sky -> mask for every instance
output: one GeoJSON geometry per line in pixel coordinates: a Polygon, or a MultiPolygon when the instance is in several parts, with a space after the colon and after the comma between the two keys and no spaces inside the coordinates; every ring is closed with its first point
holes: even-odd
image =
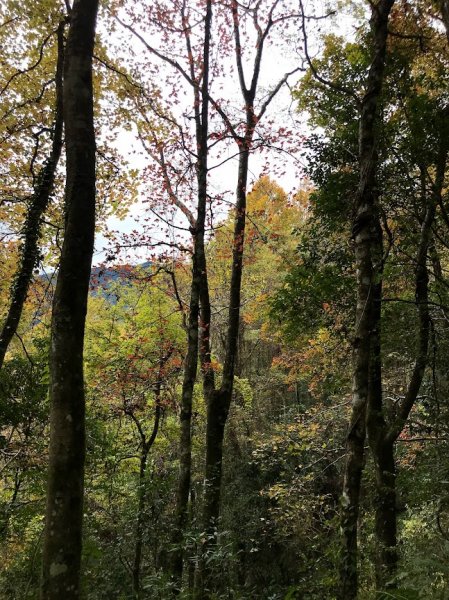
{"type": "MultiPolygon", "coordinates": [[[[290,78],[290,87],[284,86],[268,109],[266,119],[273,119],[273,128],[280,127],[293,131],[293,139],[299,153],[294,157],[286,153],[273,152],[253,153],[250,162],[250,186],[260,175],[268,158],[270,164],[269,173],[289,194],[306,184],[303,164],[299,155],[302,142],[310,132],[307,127],[305,115],[300,119],[290,92],[302,73],[297,73],[290,78]]],[[[266,47],[260,79],[260,91],[271,89],[284,74],[299,66],[306,67],[299,43],[300,35],[294,35],[301,22],[296,22],[295,29],[274,37],[272,43],[266,47]]],[[[120,54],[123,61],[132,69],[140,62],[142,55],[150,56],[141,41],[130,32],[119,25],[112,35],[104,30],[100,18],[99,27],[100,36],[108,35],[108,42],[114,53],[120,54]]],[[[229,157],[229,162],[211,171],[210,184],[211,193],[235,189],[237,178],[237,157],[231,158],[235,153],[235,147],[231,147],[212,157],[211,162],[221,163],[229,157]]],[[[139,189],[138,199],[124,219],[109,217],[107,224],[109,229],[125,234],[142,227],[142,222],[148,210],[147,197],[152,195],[151,187],[143,185],[139,189]]],[[[307,26],[310,37],[309,50],[312,56],[319,53],[319,29],[337,30],[350,38],[354,33],[354,18],[342,10],[336,18],[318,22],[309,21],[307,26]]],[[[151,166],[151,160],[144,154],[137,153],[136,149],[140,144],[135,133],[123,130],[119,132],[115,143],[118,150],[142,173],[151,166]]],[[[242,101],[235,91],[238,87],[237,73],[230,73],[232,55],[230,58],[223,57],[224,74],[220,75],[216,82],[222,95],[237,105],[242,101]]],[[[136,26],[136,30],[152,46],[169,53],[166,41],[162,41],[160,35],[136,26]]],[[[108,243],[103,234],[98,234],[95,244],[94,264],[102,263],[107,253],[108,243]]],[[[327,8],[323,2],[308,2],[307,14],[325,15],[327,8]]],[[[147,251],[131,252],[128,258],[132,263],[148,259],[147,251]]],[[[248,77],[252,64],[251,37],[246,44],[250,49],[244,68],[248,77]]],[[[162,225],[155,224],[151,233],[155,240],[164,238],[162,225]]],[[[179,120],[185,109],[185,104],[172,104],[173,113],[179,120]]],[[[166,68],[162,62],[157,76],[163,80],[172,68],[166,68]]],[[[217,210],[215,221],[225,218],[228,204],[217,210]]],[[[186,226],[186,221],[177,213],[172,220],[175,226],[186,226]]],[[[186,83],[184,93],[188,105],[190,104],[191,90],[186,83]]],[[[121,11],[120,18],[123,22],[131,22],[125,11],[121,11]]],[[[151,60],[154,65],[161,62],[152,55],[151,60]]],[[[168,88],[161,87],[162,96],[166,95],[168,88]]],[[[179,85],[185,85],[181,79],[179,85]]],[[[232,195],[228,199],[232,203],[232,195]]]]}

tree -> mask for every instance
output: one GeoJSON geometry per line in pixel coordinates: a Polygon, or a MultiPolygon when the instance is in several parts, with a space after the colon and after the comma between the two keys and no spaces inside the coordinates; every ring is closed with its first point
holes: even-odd
{"type": "Polygon", "coordinates": [[[83,372],[83,353],[84,331],[95,228],[95,139],[93,119],[92,60],[98,2],[94,0],[76,0],[70,15],[71,20],[64,65],[64,119],[66,142],[67,174],[65,205],[65,225],[64,240],[52,311],[50,367],[51,371],[50,395],[51,411],[51,428],[47,504],[43,556],[42,598],[46,600],[61,598],[80,598],[79,586],[82,534],[85,445],[85,410],[83,372]]]}
{"type": "MultiPolygon", "coordinates": [[[[382,229],[379,221],[377,172],[378,168],[377,127],[379,116],[379,101],[383,84],[389,15],[395,0],[381,0],[371,7],[369,48],[372,56],[362,101],[356,100],[359,112],[359,180],[354,200],[354,217],[352,233],[357,273],[356,325],[353,346],[353,405],[347,438],[347,458],[343,488],[342,528],[344,539],[342,562],[342,581],[341,598],[349,599],[356,598],[358,593],[357,566],[357,534],[361,480],[364,464],[364,450],[366,433],[365,418],[369,392],[370,360],[373,324],[373,307],[379,299],[380,290],[379,276],[382,266],[382,229]]],[[[342,93],[348,94],[354,98],[355,91],[345,86],[337,85],[322,78],[309,58],[310,70],[320,83],[342,93]]],[[[307,39],[303,20],[303,33],[307,51],[307,39]]]]}
{"type": "MultiPolygon", "coordinates": [[[[232,246],[232,264],[229,288],[229,308],[224,360],[220,386],[216,388],[214,373],[211,364],[209,338],[212,325],[211,321],[209,293],[207,289],[207,279],[203,281],[201,294],[202,344],[201,356],[203,375],[203,384],[207,405],[205,484],[203,523],[206,534],[203,552],[207,554],[216,537],[217,526],[220,510],[224,431],[232,399],[240,320],[241,287],[242,277],[246,219],[246,204],[250,155],[257,146],[256,130],[273,99],[288,79],[297,69],[281,78],[261,102],[259,108],[256,104],[260,73],[265,43],[275,25],[290,19],[296,19],[296,15],[288,11],[276,15],[277,2],[268,6],[264,15],[259,11],[260,5],[242,11],[237,2],[232,1],[229,8],[232,17],[234,40],[234,54],[244,108],[244,122],[241,133],[214,102],[214,107],[223,119],[226,133],[230,134],[238,147],[238,166],[234,228],[232,246]],[[243,59],[242,30],[242,22],[252,18],[256,31],[256,50],[249,84],[247,84],[243,59]]],[[[201,592],[207,596],[208,581],[207,562],[202,562],[198,573],[201,592]]]]}
{"type": "MultiPolygon", "coordinates": [[[[428,207],[441,181],[445,160],[438,131],[445,131],[444,102],[439,95],[444,71],[440,66],[441,36],[430,26],[424,13],[416,6],[406,12],[394,11],[390,20],[389,62],[382,78],[388,82],[379,98],[381,110],[377,127],[377,220],[378,228],[376,284],[371,288],[376,292],[370,322],[370,353],[368,362],[366,423],[373,457],[378,487],[375,495],[377,546],[377,585],[379,590],[395,586],[396,523],[397,516],[395,492],[382,481],[391,470],[386,467],[386,453],[390,456],[390,463],[394,464],[393,451],[388,452],[386,438],[381,442],[381,422],[387,429],[393,427],[400,415],[408,414],[416,399],[425,374],[422,368],[427,361],[425,325],[429,299],[425,300],[424,265],[422,259],[423,243],[433,255],[425,231],[430,225],[425,225],[428,207]],[[386,318],[392,309],[387,310],[383,304],[394,300],[383,295],[409,294],[410,285],[420,307],[416,337],[422,341],[410,347],[411,375],[405,386],[410,390],[403,397],[394,392],[394,376],[386,348],[398,352],[398,323],[386,318]],[[399,293],[391,278],[394,269],[398,269],[398,253],[411,266],[402,280],[399,293]],[[427,63],[428,55],[434,52],[431,70],[427,63]],[[395,398],[395,407],[389,406],[392,393],[395,398]],[[382,509],[388,503],[390,516],[382,509]],[[419,93],[410,91],[419,85],[419,93]],[[416,278],[421,270],[419,287],[416,278]],[[412,233],[419,227],[421,234],[412,233]]],[[[357,168],[355,161],[355,140],[351,134],[356,118],[349,102],[345,107],[336,93],[355,91],[363,84],[363,73],[359,70],[368,46],[350,43],[341,46],[333,36],[328,36],[322,61],[315,61],[309,77],[317,77],[318,103],[306,98],[304,90],[310,91],[305,81],[300,96],[301,102],[311,107],[314,122],[325,127],[328,138],[324,143],[315,138],[310,145],[316,153],[311,159],[314,180],[320,185],[319,194],[326,203],[327,209],[332,211],[335,186],[343,193],[351,193],[353,175],[357,168]],[[340,58],[346,61],[347,69],[339,71],[335,63],[340,58]]],[[[360,456],[363,457],[362,440],[364,436],[365,418],[361,417],[360,456]]],[[[334,224],[338,219],[337,215],[329,215],[334,224]]],[[[439,268],[435,268],[435,278],[439,277],[439,268]]],[[[390,481],[395,480],[396,475],[390,475],[390,481]]]]}
{"type": "Polygon", "coordinates": [[[0,373],[0,597],[32,600],[37,595],[40,547],[44,544],[42,597],[108,600],[113,597],[281,598],[304,597],[323,600],[361,596],[440,598],[448,592],[449,501],[445,483],[448,479],[449,395],[448,191],[448,67],[444,1],[377,0],[344,5],[355,26],[354,37],[335,35],[341,14],[331,21],[290,2],[161,0],[154,3],[119,0],[104,7],[103,36],[93,55],[96,1],[76,0],[70,19],[64,18],[72,3],[41,0],[25,8],[6,0],[0,9],[0,150],[2,157],[0,192],[2,320],[11,307],[6,278],[23,265],[19,245],[31,239],[30,260],[17,306],[23,312],[0,373]],[[55,118],[57,31],[61,18],[70,29],[64,89],[68,168],[65,214],[59,198],[66,162],[53,169],[55,118]],[[286,122],[308,121],[297,142],[303,144],[301,192],[289,196],[275,183],[276,165],[260,167],[253,155],[279,149],[294,134],[286,122]],[[139,193],[137,225],[111,248],[104,265],[90,267],[94,223],[103,235],[108,214],[123,215],[123,200],[139,193]],[[293,114],[279,88],[291,80],[274,66],[280,55],[294,67],[309,66],[293,95],[301,115],[293,114]],[[143,266],[110,265],[121,245],[145,255],[143,266]],[[131,142],[128,178],[118,161],[120,141],[131,142]],[[57,290],[52,289],[57,270],[47,276],[39,271],[59,264],[61,242],[65,242],[57,290]],[[51,440],[47,514],[44,530],[45,477],[49,436],[51,440]],[[40,187],[43,172],[54,178],[53,191],[40,187]],[[51,367],[51,436],[47,394],[51,367]],[[84,72],[83,86],[75,82],[73,67],[84,72]],[[50,299],[54,295],[50,365],[50,299]]]}
{"type": "Polygon", "coordinates": [[[379,118],[379,101],[383,84],[389,15],[395,0],[381,0],[371,8],[371,28],[372,60],[360,109],[359,132],[359,182],[354,202],[354,218],[352,234],[354,239],[357,276],[356,325],[354,337],[353,405],[347,438],[347,458],[343,488],[343,506],[342,527],[345,540],[342,564],[342,588],[341,597],[349,600],[357,598],[358,591],[357,568],[357,528],[360,488],[364,459],[366,406],[368,401],[371,363],[370,356],[373,332],[377,322],[373,311],[378,310],[381,291],[379,279],[382,267],[382,231],[379,219],[377,178],[378,158],[376,126],[379,118]]]}
{"type": "Polygon", "coordinates": [[[175,416],[170,414],[176,406],[173,397],[178,386],[184,348],[180,339],[182,331],[174,304],[168,294],[167,282],[157,270],[124,268],[118,270],[108,269],[107,273],[117,273],[118,279],[114,282],[104,283],[104,291],[99,287],[98,293],[106,297],[91,298],[87,335],[87,358],[89,366],[88,388],[93,396],[100,400],[98,419],[103,411],[103,421],[110,419],[117,423],[124,415],[129,422],[128,429],[133,432],[133,442],[128,441],[126,451],[131,465],[135,458],[137,474],[134,472],[136,513],[133,519],[132,555],[129,561],[133,592],[138,598],[142,591],[142,578],[148,571],[148,552],[145,547],[148,539],[149,492],[151,457],[155,463],[158,455],[155,449],[162,433],[164,417],[173,420],[175,416]]]}
{"type": "MultiPolygon", "coordinates": [[[[398,550],[397,545],[397,506],[395,445],[405,426],[423,385],[428,364],[432,325],[429,262],[433,263],[437,280],[441,275],[436,259],[433,235],[442,230],[437,220],[437,208],[442,205],[442,197],[447,167],[447,108],[440,94],[442,90],[437,83],[433,83],[428,90],[424,85],[416,97],[406,93],[407,100],[403,101],[404,125],[408,134],[406,145],[398,144],[402,151],[399,160],[403,169],[406,163],[410,192],[418,209],[417,222],[415,226],[419,231],[414,240],[413,275],[413,289],[417,312],[416,339],[412,352],[412,365],[403,397],[397,399],[394,410],[388,409],[385,400],[388,381],[383,375],[386,364],[380,331],[382,323],[382,304],[385,300],[385,292],[379,295],[374,317],[378,324],[374,329],[370,389],[367,411],[367,430],[369,443],[373,454],[377,485],[376,504],[376,532],[378,541],[376,579],[378,590],[393,588],[397,583],[398,550]],[[428,149],[422,152],[423,145],[428,149]]],[[[402,72],[408,72],[409,79],[403,77],[411,87],[420,77],[418,65],[423,56],[413,48],[396,48],[397,54],[411,52],[411,64],[402,72]]],[[[441,56],[438,46],[439,35],[425,22],[421,32],[426,33],[433,49],[428,48],[427,53],[433,52],[433,69],[441,70],[441,56]]],[[[432,68],[426,64],[426,69],[430,76],[432,68]]],[[[404,239],[399,247],[406,245],[404,239]]],[[[395,56],[393,48],[390,55],[395,56]]]]}
{"type": "MultiPolygon", "coordinates": [[[[188,227],[193,237],[192,262],[192,280],[188,331],[189,347],[186,358],[180,447],[181,469],[174,543],[178,548],[173,555],[174,573],[179,580],[181,573],[181,533],[185,522],[190,481],[190,436],[193,387],[196,375],[198,351],[200,358],[204,392],[208,407],[203,523],[206,531],[204,553],[214,544],[219,513],[224,429],[232,396],[240,317],[240,295],[243,261],[249,157],[257,148],[269,145],[271,132],[264,132],[261,121],[272,101],[296,69],[280,78],[268,92],[258,97],[263,55],[275,28],[296,22],[298,15],[288,6],[283,8],[277,3],[254,3],[244,9],[235,2],[217,8],[212,19],[212,3],[206,3],[200,19],[196,8],[188,3],[169,2],[158,7],[157,12],[147,25],[150,30],[157,21],[160,35],[167,39],[169,30],[178,29],[185,40],[185,50],[175,52],[183,59],[173,60],[172,55],[148,43],[134,27],[117,18],[121,24],[136,35],[151,54],[178,74],[180,81],[188,83],[193,93],[193,104],[188,111],[194,125],[192,133],[178,118],[153,103],[147,106],[177,141],[185,158],[180,168],[167,163],[167,144],[154,126],[148,137],[139,134],[147,151],[158,166],[157,174],[162,176],[164,192],[171,206],[179,208],[188,221],[188,227]],[[217,148],[229,140],[236,145],[235,154],[238,160],[234,229],[224,364],[220,384],[217,383],[211,360],[211,336],[212,328],[208,270],[204,247],[208,206],[212,207],[208,178],[215,165],[210,165],[212,157],[221,166],[217,148]],[[211,58],[216,47],[225,55],[233,55],[243,107],[235,111],[231,100],[223,100],[215,96],[211,82],[222,75],[223,66],[211,58]],[[245,49],[246,23],[254,27],[252,39],[256,46],[249,78],[245,74],[249,58],[245,49]],[[185,175],[195,172],[196,209],[192,211],[181,194],[182,189],[189,201],[192,197],[192,182],[185,175]],[[211,121],[216,130],[210,132],[211,121]],[[198,315],[201,325],[198,329],[198,315]]],[[[200,568],[198,572],[198,588],[204,587],[200,568]]],[[[178,99],[178,86],[172,93],[178,99]]],[[[151,119],[145,118],[147,126],[151,119]]]]}
{"type": "MultiPolygon", "coordinates": [[[[55,183],[56,174],[62,148],[63,120],[63,91],[64,31],[66,23],[66,18],[59,15],[60,21],[56,29],[45,37],[41,47],[41,54],[38,60],[25,71],[32,73],[37,70],[50,39],[54,36],[56,40],[55,90],[53,123],[50,128],[51,137],[47,156],[35,172],[35,163],[39,164],[40,145],[46,145],[42,138],[47,129],[44,122],[39,133],[34,134],[35,140],[32,157],[30,161],[30,170],[32,174],[32,193],[26,199],[26,216],[21,233],[22,241],[19,253],[19,266],[14,276],[10,294],[10,300],[8,310],[0,332],[0,370],[3,365],[6,353],[11,341],[16,333],[35,268],[39,261],[39,239],[41,235],[42,219],[50,200],[55,183]]],[[[21,108],[33,102],[41,102],[45,92],[48,82],[41,83],[42,87],[39,95],[33,99],[28,99],[21,103],[17,103],[21,108]]],[[[2,94],[4,94],[24,72],[19,70],[14,72],[3,87],[2,94]]],[[[7,115],[14,112],[14,108],[10,106],[2,118],[7,121],[7,115]]],[[[19,198],[7,198],[7,193],[1,202],[16,201],[19,198]]],[[[6,129],[10,126],[6,121],[6,129]]]]}

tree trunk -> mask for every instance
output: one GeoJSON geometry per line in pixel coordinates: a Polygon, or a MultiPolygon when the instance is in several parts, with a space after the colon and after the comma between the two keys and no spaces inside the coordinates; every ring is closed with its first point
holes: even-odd
{"type": "MultiPolygon", "coordinates": [[[[397,554],[396,475],[394,452],[394,445],[386,441],[387,425],[384,414],[382,384],[381,324],[382,281],[373,286],[371,363],[368,402],[367,417],[367,429],[369,442],[374,460],[376,483],[375,508],[376,554],[376,590],[391,590],[396,588],[397,554]]],[[[380,261],[382,256],[382,250],[381,239],[377,239],[377,250],[380,261]]]]}
{"type": "Polygon", "coordinates": [[[188,348],[184,366],[184,376],[182,389],[180,419],[179,459],[180,463],[176,500],[174,531],[172,538],[173,549],[171,561],[171,571],[178,588],[181,586],[183,569],[183,551],[182,547],[183,537],[187,522],[188,510],[188,503],[191,481],[191,468],[192,464],[191,453],[192,449],[191,434],[191,428],[193,393],[197,370],[198,354],[198,326],[199,304],[199,286],[197,269],[195,265],[195,256],[193,260],[191,293],[188,332],[188,348]]]}
{"type": "Polygon", "coordinates": [[[220,507],[224,433],[232,398],[239,330],[241,287],[246,211],[246,203],[249,150],[254,129],[252,116],[248,117],[247,132],[239,157],[238,181],[236,194],[237,198],[233,240],[232,272],[231,277],[227,335],[226,340],[226,353],[223,367],[222,384],[217,391],[208,380],[212,374],[210,369],[203,369],[204,385],[207,407],[206,442],[206,455],[203,514],[203,525],[205,533],[205,540],[203,544],[196,582],[197,596],[201,598],[208,598],[208,591],[210,587],[212,561],[204,560],[216,544],[220,507]]]}
{"type": "MultiPolygon", "coordinates": [[[[212,0],[207,0],[205,9],[203,59],[203,68],[198,81],[202,82],[194,87],[194,101],[196,136],[198,155],[196,170],[198,189],[197,217],[195,223],[190,225],[193,237],[192,278],[190,297],[190,307],[188,331],[188,348],[185,362],[181,404],[180,429],[180,467],[176,503],[176,514],[174,532],[172,539],[173,547],[171,569],[178,593],[182,587],[183,564],[183,540],[188,518],[188,505],[191,483],[191,424],[193,393],[197,370],[199,346],[199,331],[200,297],[208,298],[207,264],[205,259],[204,238],[207,201],[209,106],[209,69],[212,14],[212,0]]],[[[187,49],[191,57],[190,33],[187,27],[185,32],[187,49]]],[[[192,62],[191,67],[191,80],[195,82],[195,70],[192,62]]],[[[210,322],[201,324],[209,330],[210,322]]],[[[207,348],[209,343],[207,333],[207,348]]]]}
{"type": "Polygon", "coordinates": [[[141,441],[141,449],[138,488],[138,505],[135,538],[135,546],[132,572],[133,590],[136,599],[141,598],[141,570],[143,543],[143,535],[145,522],[146,500],[146,473],[149,453],[158,435],[162,411],[161,400],[161,394],[163,371],[164,366],[169,359],[172,353],[172,348],[166,354],[160,357],[159,364],[158,378],[155,389],[155,408],[153,428],[150,436],[148,440],[139,420],[131,409],[128,413],[134,422],[137,428],[141,441]]]}
{"type": "Polygon", "coordinates": [[[354,340],[353,401],[352,413],[347,438],[347,460],[345,468],[342,501],[342,526],[344,542],[341,570],[341,598],[345,600],[357,599],[358,589],[358,573],[357,566],[358,546],[357,537],[361,478],[364,464],[364,450],[366,429],[365,422],[369,389],[372,322],[373,288],[378,274],[375,262],[374,246],[379,235],[379,219],[376,211],[378,194],[376,178],[377,170],[377,150],[376,127],[378,120],[378,107],[383,81],[389,16],[394,0],[381,0],[372,6],[371,21],[372,51],[373,57],[368,76],[365,94],[362,100],[359,128],[359,183],[355,200],[355,217],[353,227],[353,235],[355,246],[355,260],[357,271],[357,291],[356,320],[354,340]]]}
{"type": "MultiPolygon", "coordinates": [[[[212,369],[207,366],[207,357],[210,353],[210,348],[206,347],[203,352],[203,379],[207,410],[206,439],[206,457],[204,490],[203,523],[205,538],[200,554],[195,585],[196,598],[209,598],[211,592],[213,561],[204,558],[212,552],[217,541],[217,534],[220,511],[224,433],[232,398],[239,333],[242,277],[245,235],[248,169],[250,152],[252,148],[255,129],[270,103],[286,81],[289,74],[285,75],[270,93],[263,103],[259,113],[255,114],[255,102],[265,41],[274,22],[270,15],[265,30],[257,26],[257,48],[250,85],[246,85],[244,68],[242,60],[242,44],[239,12],[242,8],[236,0],[232,0],[230,4],[234,35],[236,64],[241,92],[245,107],[245,126],[243,135],[239,135],[221,109],[215,103],[214,106],[223,118],[239,149],[239,159],[237,180],[231,275],[229,294],[229,307],[222,381],[219,389],[215,388],[212,369]]],[[[201,294],[202,309],[206,309],[210,321],[210,308],[208,296],[201,294]]],[[[207,332],[210,331],[210,323],[206,321],[207,332]]],[[[208,343],[208,333],[205,339],[208,343]]]]}
{"type": "Polygon", "coordinates": [[[365,460],[364,452],[365,436],[365,408],[361,402],[357,409],[353,403],[353,414],[346,442],[347,459],[345,467],[342,501],[342,512],[341,525],[344,540],[341,571],[341,600],[352,600],[357,598],[358,582],[357,560],[358,556],[358,524],[361,481],[365,460]]]}
{"type": "Polygon", "coordinates": [[[145,479],[148,454],[146,447],[143,447],[140,459],[138,499],[138,507],[136,528],[135,535],[135,546],[132,572],[133,590],[136,599],[140,599],[140,579],[142,555],[143,537],[143,529],[144,529],[146,496],[145,491],[145,479]]]}
{"type": "Polygon", "coordinates": [[[237,199],[233,241],[232,269],[230,290],[226,352],[223,369],[222,383],[220,389],[212,391],[208,394],[207,403],[206,458],[206,467],[204,509],[204,524],[206,532],[212,533],[216,527],[219,514],[220,494],[222,470],[222,457],[224,432],[232,397],[239,331],[241,287],[246,210],[247,177],[248,173],[249,147],[252,141],[249,137],[245,148],[240,152],[237,192],[237,199]]]}
{"type": "MultiPolygon", "coordinates": [[[[192,547],[192,554],[188,558],[188,564],[187,583],[188,593],[192,599],[194,595],[195,575],[195,567],[196,563],[194,559],[195,559],[196,555],[196,549],[192,547]]],[[[191,523],[196,513],[196,492],[194,487],[192,485],[190,493],[189,518],[191,523]]]]}
{"type": "Polygon", "coordinates": [[[55,81],[56,89],[55,116],[53,130],[52,147],[50,153],[35,182],[33,194],[29,200],[25,223],[22,231],[23,243],[20,249],[19,267],[11,289],[11,298],[9,308],[2,328],[0,332],[0,369],[1,369],[10,343],[17,331],[34,270],[38,262],[39,252],[39,240],[41,228],[41,219],[48,205],[54,185],[56,169],[60,158],[62,147],[63,119],[63,73],[64,51],[64,36],[65,20],[59,24],[57,32],[58,52],[55,81]]]}
{"type": "MultiPolygon", "coordinates": [[[[399,406],[395,417],[388,425],[383,414],[381,385],[376,383],[378,378],[375,373],[372,377],[375,381],[370,391],[369,412],[367,421],[370,446],[373,453],[376,475],[376,534],[378,544],[376,562],[376,583],[378,591],[395,589],[396,585],[398,554],[397,548],[396,473],[394,450],[396,441],[404,427],[420,390],[428,360],[428,351],[431,323],[429,309],[429,278],[427,262],[427,254],[432,241],[432,231],[437,206],[441,200],[448,150],[447,139],[443,130],[436,165],[435,178],[432,191],[429,198],[426,189],[426,177],[422,177],[422,188],[421,199],[423,203],[424,217],[421,227],[420,239],[416,257],[415,278],[415,296],[418,312],[418,344],[414,367],[405,395],[399,406]]],[[[374,353],[373,372],[376,373],[376,364],[380,362],[380,340],[374,353]]],[[[376,319],[380,324],[380,307],[376,319]]],[[[381,338],[378,334],[374,339],[381,338]]]]}
{"type": "Polygon", "coordinates": [[[213,546],[216,540],[220,505],[220,497],[222,473],[223,445],[224,433],[229,407],[228,397],[219,390],[216,390],[208,400],[207,415],[206,448],[206,460],[204,490],[203,521],[206,526],[205,532],[207,538],[204,544],[204,548],[205,552],[213,546]]]}
{"type": "Polygon", "coordinates": [[[375,511],[375,527],[377,542],[376,571],[376,587],[378,591],[395,589],[397,585],[396,579],[398,558],[397,551],[397,524],[396,501],[396,472],[394,454],[394,446],[390,443],[384,443],[376,454],[375,458],[376,488],[375,511]]]}
{"type": "Polygon", "coordinates": [[[80,597],[80,565],[81,559],[85,448],[85,405],[83,371],[83,349],[85,322],[95,227],[95,138],[93,120],[92,61],[98,0],[75,0],[71,14],[71,22],[66,51],[64,70],[64,116],[67,164],[65,232],[52,313],[50,366],[51,370],[50,397],[50,440],[47,502],[43,554],[42,600],[76,599],[80,597]]]}

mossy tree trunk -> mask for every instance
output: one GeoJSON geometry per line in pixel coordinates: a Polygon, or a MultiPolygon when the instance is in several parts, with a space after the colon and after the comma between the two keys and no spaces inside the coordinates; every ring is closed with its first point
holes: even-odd
{"type": "Polygon", "coordinates": [[[93,115],[92,61],[98,0],[75,0],[71,14],[64,69],[64,119],[66,142],[67,173],[65,203],[65,233],[52,311],[50,365],[51,374],[50,391],[50,439],[48,485],[45,530],[43,544],[43,575],[41,596],[43,600],[69,600],[80,598],[80,572],[82,537],[85,448],[85,402],[83,372],[83,350],[85,323],[95,228],[95,140],[93,115]]]}

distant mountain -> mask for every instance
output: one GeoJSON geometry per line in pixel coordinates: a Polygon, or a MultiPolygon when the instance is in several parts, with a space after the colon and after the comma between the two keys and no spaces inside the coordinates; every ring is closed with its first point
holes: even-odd
{"type": "MultiPolygon", "coordinates": [[[[133,276],[138,271],[142,271],[149,270],[153,264],[150,260],[138,265],[122,265],[110,266],[102,265],[93,267],[91,271],[90,286],[90,293],[93,295],[102,295],[113,303],[117,300],[116,296],[108,291],[114,284],[118,283],[122,285],[130,285],[133,276]]],[[[54,270],[53,272],[41,274],[39,277],[53,286],[56,284],[56,280],[54,270]]]]}
{"type": "Polygon", "coordinates": [[[117,296],[109,291],[114,284],[127,285],[131,285],[132,279],[136,273],[151,269],[152,263],[147,261],[138,265],[120,265],[108,267],[104,265],[93,267],[91,272],[90,287],[91,294],[95,296],[103,296],[112,303],[117,302],[117,296]]]}

